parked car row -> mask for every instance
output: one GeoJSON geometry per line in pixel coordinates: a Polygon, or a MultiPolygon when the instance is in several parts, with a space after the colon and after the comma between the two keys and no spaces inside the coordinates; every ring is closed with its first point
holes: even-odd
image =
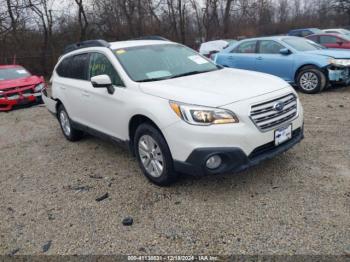
{"type": "MultiPolygon", "coordinates": [[[[164,39],[150,40],[142,39],[109,43],[102,40],[86,41],[68,46],[54,68],[50,82],[50,89],[39,82],[32,84],[31,89],[34,94],[40,89],[44,101],[49,111],[57,118],[64,136],[69,141],[78,141],[88,133],[122,144],[135,155],[142,171],[149,180],[158,185],[169,185],[177,179],[179,173],[195,175],[217,174],[241,171],[288,150],[302,140],[304,131],[303,109],[297,94],[290,84],[296,84],[303,92],[311,94],[321,91],[329,85],[350,83],[350,56],[348,51],[327,49],[309,39],[291,36],[279,36],[248,39],[234,43],[215,54],[213,61],[185,46],[164,39]]],[[[24,96],[20,88],[19,97],[24,96]]]]}
{"type": "MultiPolygon", "coordinates": [[[[287,35],[290,36],[304,37],[309,39],[327,48],[350,49],[350,30],[340,28],[336,29],[329,29],[321,30],[317,28],[306,28],[304,29],[296,29],[289,31],[287,35]]],[[[199,53],[209,58],[214,58],[215,54],[237,43],[237,40],[215,40],[211,41],[202,43],[199,49],[199,53]]]]}
{"type": "Polygon", "coordinates": [[[322,34],[326,33],[335,34],[346,35],[350,35],[350,31],[346,29],[341,28],[327,29],[322,30],[317,28],[304,28],[302,29],[294,29],[288,32],[288,34],[289,36],[306,37],[310,35],[317,34],[322,34]]]}
{"type": "Polygon", "coordinates": [[[320,45],[304,38],[289,36],[280,36],[278,37],[263,37],[243,40],[215,55],[214,61],[222,66],[255,71],[271,74],[279,77],[291,84],[299,87],[302,92],[312,94],[319,92],[325,89],[328,85],[343,84],[347,85],[350,81],[349,66],[350,68],[350,52],[345,50],[327,49],[320,45]]]}

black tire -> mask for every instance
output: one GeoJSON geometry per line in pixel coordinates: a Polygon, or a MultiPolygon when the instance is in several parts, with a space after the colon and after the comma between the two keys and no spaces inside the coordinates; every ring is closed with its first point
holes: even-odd
{"type": "MultiPolygon", "coordinates": [[[[160,131],[152,125],[147,123],[143,123],[137,127],[134,138],[134,149],[137,160],[142,171],[147,178],[152,182],[157,185],[162,186],[168,186],[175,182],[178,178],[178,174],[174,171],[173,164],[173,159],[169,148],[166,141],[160,131]],[[159,161],[161,162],[163,167],[161,172],[158,172],[160,175],[156,177],[149,172],[146,168],[143,162],[144,161],[147,161],[147,157],[145,158],[141,156],[142,148],[139,148],[139,143],[143,142],[145,137],[150,136],[156,143],[155,148],[159,147],[162,158],[163,161],[159,161]],[[140,142],[141,138],[143,140],[140,142]],[[141,159],[142,157],[143,161],[141,159]]],[[[147,167],[152,168],[151,163],[147,167]]],[[[152,157],[153,160],[156,161],[156,159],[152,157]]]]}
{"type": "Polygon", "coordinates": [[[72,122],[65,108],[61,103],[58,107],[57,114],[58,119],[62,132],[66,139],[73,142],[76,141],[81,140],[84,134],[83,132],[72,127],[72,122]],[[67,122],[68,123],[70,127],[70,131],[69,132],[65,131],[65,130],[62,123],[62,114],[65,114],[67,122]]]}
{"type": "Polygon", "coordinates": [[[326,87],[328,83],[327,78],[324,72],[320,69],[314,66],[307,66],[302,68],[299,72],[297,76],[296,83],[301,92],[308,94],[315,94],[324,90],[326,87]],[[308,87],[307,80],[305,83],[305,78],[308,79],[312,78],[311,82],[312,82],[308,87]]]}

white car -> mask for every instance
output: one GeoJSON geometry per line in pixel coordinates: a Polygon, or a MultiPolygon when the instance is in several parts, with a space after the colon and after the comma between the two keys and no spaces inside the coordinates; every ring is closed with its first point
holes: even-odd
{"type": "Polygon", "coordinates": [[[191,49],[173,42],[141,40],[109,43],[100,40],[84,42],[68,47],[56,66],[51,79],[52,89],[43,91],[43,99],[49,109],[58,119],[65,137],[71,141],[80,140],[85,132],[116,141],[127,146],[136,157],[143,172],[147,178],[159,185],[167,185],[176,180],[178,173],[197,175],[226,173],[240,171],[283,152],[295,145],[303,138],[303,110],[297,94],[291,86],[281,79],[271,75],[254,72],[220,67],[191,49]]]}
{"type": "Polygon", "coordinates": [[[326,33],[332,33],[346,35],[350,35],[350,31],[346,29],[340,28],[336,28],[334,29],[325,29],[321,31],[324,31],[326,33]]]}
{"type": "Polygon", "coordinates": [[[236,40],[213,40],[215,41],[211,41],[202,43],[199,49],[199,53],[209,58],[214,54],[221,51],[231,45],[237,42],[236,40]]]}

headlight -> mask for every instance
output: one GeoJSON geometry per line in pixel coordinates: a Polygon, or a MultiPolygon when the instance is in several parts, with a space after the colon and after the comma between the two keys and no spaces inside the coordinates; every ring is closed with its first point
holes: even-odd
{"type": "Polygon", "coordinates": [[[197,125],[202,125],[223,124],[238,123],[239,121],[235,114],[228,110],[217,108],[199,106],[184,104],[170,101],[170,105],[174,112],[182,119],[186,122],[190,124],[197,125]]]}
{"type": "Polygon", "coordinates": [[[330,64],[337,66],[350,66],[350,59],[330,59],[330,64]]]}
{"type": "Polygon", "coordinates": [[[45,87],[44,83],[40,83],[42,84],[39,84],[35,87],[34,92],[39,92],[45,87]]]}

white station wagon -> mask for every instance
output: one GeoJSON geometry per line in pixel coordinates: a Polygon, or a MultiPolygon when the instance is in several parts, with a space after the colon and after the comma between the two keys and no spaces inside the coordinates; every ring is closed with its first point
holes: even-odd
{"type": "Polygon", "coordinates": [[[168,185],[177,179],[179,173],[195,175],[214,174],[240,171],[283,152],[300,142],[303,137],[303,110],[297,94],[291,86],[281,79],[271,75],[254,72],[221,67],[189,48],[173,42],[149,40],[140,40],[108,43],[102,40],[91,40],[68,46],[55,67],[51,80],[51,90],[43,90],[43,98],[48,108],[58,119],[64,135],[69,141],[76,141],[82,138],[84,133],[91,133],[126,145],[136,157],[143,172],[153,183],[160,185],[168,185]]]}

